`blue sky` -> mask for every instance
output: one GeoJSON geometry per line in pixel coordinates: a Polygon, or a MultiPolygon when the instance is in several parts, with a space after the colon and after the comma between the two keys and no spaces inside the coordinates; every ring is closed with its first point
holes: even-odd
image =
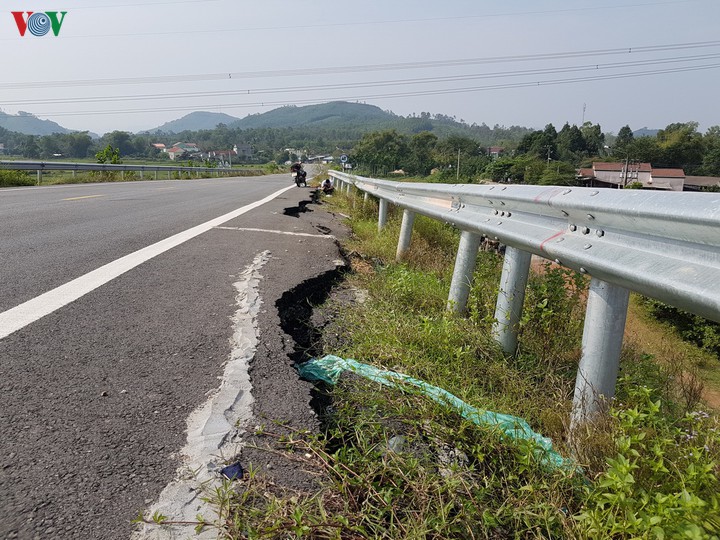
{"type": "Polygon", "coordinates": [[[0,83],[0,108],[9,113],[28,111],[70,128],[101,133],[115,129],[135,131],[151,128],[195,110],[223,112],[240,118],[285,104],[301,104],[341,99],[366,102],[403,115],[426,111],[450,115],[469,122],[542,128],[546,124],[582,123],[583,119],[600,124],[605,132],[617,132],[621,126],[660,128],[672,122],[698,121],[702,130],[720,123],[717,93],[720,86],[720,2],[716,0],[608,0],[604,1],[510,0],[499,2],[459,0],[265,1],[189,0],[172,2],[160,0],[5,0],[0,15],[0,45],[5,55],[0,83]],[[12,12],[68,11],[58,36],[20,36],[12,12]]]}

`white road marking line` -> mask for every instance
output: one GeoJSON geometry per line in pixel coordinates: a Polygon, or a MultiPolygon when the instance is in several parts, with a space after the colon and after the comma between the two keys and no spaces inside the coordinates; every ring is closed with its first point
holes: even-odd
{"type": "Polygon", "coordinates": [[[259,232],[286,235],[307,237],[318,238],[325,238],[336,239],[336,237],[332,235],[315,234],[307,233],[290,232],[286,231],[251,228],[227,227],[219,226],[214,229],[231,230],[238,231],[259,232]]]}
{"type": "Polygon", "coordinates": [[[226,222],[263,205],[295,187],[294,185],[282,189],[261,200],[257,201],[202,224],[167,238],[114,261],[0,314],[0,340],[28,325],[72,302],[145,262],[226,222]]]}
{"type": "Polygon", "coordinates": [[[62,201],[75,201],[85,199],[97,198],[107,196],[105,195],[87,195],[89,196],[84,196],[68,198],[62,199],[62,201]]]}

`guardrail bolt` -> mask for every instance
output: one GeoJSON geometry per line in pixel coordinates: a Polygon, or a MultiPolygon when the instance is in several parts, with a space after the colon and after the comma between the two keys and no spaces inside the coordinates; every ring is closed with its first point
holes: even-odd
{"type": "Polygon", "coordinates": [[[577,226],[573,224],[572,223],[569,227],[570,231],[575,232],[577,230],[577,226]]]}
{"type": "Polygon", "coordinates": [[[587,227],[583,227],[582,230],[582,234],[584,235],[588,235],[590,233],[590,229],[587,227]]]}
{"type": "Polygon", "coordinates": [[[588,220],[594,220],[595,218],[592,214],[588,214],[587,217],[588,220]]]}
{"type": "Polygon", "coordinates": [[[587,270],[583,267],[580,268],[580,273],[585,274],[587,273],[587,270]]]}
{"type": "Polygon", "coordinates": [[[603,230],[598,230],[597,229],[596,234],[599,237],[603,237],[605,233],[604,232],[603,230]]]}
{"type": "Polygon", "coordinates": [[[587,250],[591,248],[592,246],[592,244],[585,244],[584,247],[585,250],[587,250]]]}

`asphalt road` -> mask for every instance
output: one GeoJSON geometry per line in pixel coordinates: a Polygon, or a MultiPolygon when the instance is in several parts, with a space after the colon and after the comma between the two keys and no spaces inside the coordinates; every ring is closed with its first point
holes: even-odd
{"type": "MultiPolygon", "coordinates": [[[[308,212],[292,212],[309,199],[309,190],[294,187],[270,201],[202,232],[97,286],[71,302],[0,339],[0,538],[129,538],[133,529],[129,521],[152,504],[174,475],[180,460],[177,454],[186,442],[186,418],[215,390],[230,352],[237,292],[232,284],[263,250],[270,252],[258,290],[264,306],[257,320],[261,345],[252,373],[255,408],[305,428],[316,423],[309,405],[311,385],[298,381],[291,364],[292,342],[280,328],[276,303],[289,289],[336,268],[339,256],[337,245],[326,234],[344,234],[339,220],[316,205],[307,205],[308,212]]],[[[289,185],[289,174],[268,177],[120,183],[0,190],[0,316],[93,270],[278,192],[289,185]]]]}

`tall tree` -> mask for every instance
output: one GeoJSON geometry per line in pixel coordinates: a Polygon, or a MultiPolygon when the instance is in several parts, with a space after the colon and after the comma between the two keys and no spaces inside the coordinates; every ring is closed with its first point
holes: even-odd
{"type": "Polygon", "coordinates": [[[617,159],[625,158],[629,147],[634,142],[634,135],[629,125],[624,125],[619,131],[612,149],[612,153],[617,159]]]}
{"type": "Polygon", "coordinates": [[[381,169],[386,172],[398,169],[409,154],[406,136],[398,134],[395,130],[382,131],[370,133],[364,136],[355,147],[352,153],[352,158],[354,162],[366,168],[370,168],[373,172],[377,172],[381,169]]]}
{"type": "Polygon", "coordinates": [[[413,136],[410,141],[409,145],[410,155],[407,162],[407,173],[414,175],[428,176],[435,164],[433,153],[438,142],[437,136],[427,131],[423,131],[413,136]]]}

